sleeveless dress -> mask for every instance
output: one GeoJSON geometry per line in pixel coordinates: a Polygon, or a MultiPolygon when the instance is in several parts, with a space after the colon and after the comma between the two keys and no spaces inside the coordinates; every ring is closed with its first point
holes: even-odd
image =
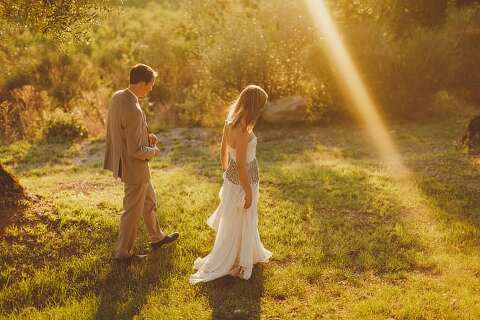
{"type": "Polygon", "coordinates": [[[235,275],[247,281],[251,276],[253,265],[260,262],[267,262],[271,256],[271,252],[265,249],[260,239],[257,225],[258,221],[257,208],[259,196],[259,179],[256,152],[257,139],[255,135],[247,144],[247,171],[252,189],[252,204],[249,209],[244,209],[245,194],[241,186],[237,170],[235,149],[228,145],[229,165],[223,176],[224,180],[222,187],[219,193],[220,203],[216,210],[207,220],[207,224],[217,232],[215,241],[212,251],[205,257],[196,259],[194,263],[194,269],[198,271],[190,277],[190,284],[210,281],[228,275],[235,275]]]}

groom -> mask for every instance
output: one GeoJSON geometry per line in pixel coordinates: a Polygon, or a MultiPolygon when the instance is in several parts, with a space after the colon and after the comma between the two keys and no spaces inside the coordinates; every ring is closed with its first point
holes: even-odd
{"type": "Polygon", "coordinates": [[[175,241],[179,235],[176,231],[166,236],[160,228],[156,215],[156,195],[150,177],[149,160],[161,153],[156,145],[158,141],[156,136],[148,131],[145,115],[139,104],[138,99],[144,97],[152,90],[157,74],[151,67],[143,64],[137,64],[130,71],[130,83],[128,88],[115,92],[111,99],[108,113],[107,124],[106,147],[104,162],[104,168],[112,171],[115,178],[120,177],[124,185],[123,207],[115,253],[115,259],[142,259],[146,255],[133,255],[133,248],[139,221],[142,214],[151,242],[151,246],[153,250],[157,249],[166,244],[175,241]]]}

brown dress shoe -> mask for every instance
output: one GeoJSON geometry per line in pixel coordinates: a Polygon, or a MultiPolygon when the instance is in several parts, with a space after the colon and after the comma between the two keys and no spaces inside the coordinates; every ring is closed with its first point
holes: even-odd
{"type": "Polygon", "coordinates": [[[170,234],[165,236],[163,239],[157,242],[149,244],[151,245],[152,250],[156,250],[161,248],[163,246],[173,242],[178,239],[179,235],[179,233],[178,232],[174,232],[170,234]]]}

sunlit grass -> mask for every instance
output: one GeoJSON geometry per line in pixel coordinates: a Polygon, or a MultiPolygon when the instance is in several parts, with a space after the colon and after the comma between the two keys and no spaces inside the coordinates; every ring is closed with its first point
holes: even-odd
{"type": "MultiPolygon", "coordinates": [[[[394,270],[412,267],[425,270],[433,274],[441,274],[441,269],[455,268],[455,264],[448,256],[452,249],[444,234],[450,233],[453,224],[445,225],[438,221],[439,216],[444,217],[449,214],[441,207],[429,199],[430,195],[416,183],[419,179],[415,174],[405,167],[400,153],[396,149],[379,114],[378,109],[368,91],[368,84],[363,81],[336,28],[328,8],[323,0],[310,0],[306,2],[313,20],[331,63],[338,71],[337,81],[344,90],[345,95],[349,97],[352,107],[352,111],[366,128],[372,143],[395,177],[393,193],[401,208],[408,209],[397,215],[393,234],[401,239],[409,239],[396,248],[389,246],[397,254],[391,256],[398,258],[404,254],[403,264],[394,263],[394,270]],[[417,252],[409,250],[412,246],[418,248],[417,252]],[[430,252],[428,257],[423,252],[430,252]]],[[[422,310],[439,311],[436,307],[427,305],[423,301],[411,309],[398,316],[410,318],[414,314],[422,310]]],[[[363,310],[358,316],[364,317],[372,313],[383,312],[390,312],[392,316],[392,310],[387,309],[383,303],[363,310]]],[[[478,238],[477,227],[460,227],[461,233],[468,233],[467,238],[478,238]]],[[[370,257],[363,255],[363,260],[368,263],[377,262],[380,256],[376,255],[370,257]]],[[[442,313],[451,318],[452,314],[442,313]]],[[[386,203],[383,199],[379,203],[386,203]]],[[[458,270],[466,271],[460,267],[458,270]]]]}
{"type": "MultiPolygon", "coordinates": [[[[480,215],[476,181],[480,176],[476,166],[453,148],[451,142],[460,134],[461,126],[443,123],[436,125],[396,127],[394,136],[416,178],[413,183],[420,198],[402,202],[397,193],[402,192],[397,179],[372,155],[368,140],[354,128],[313,128],[263,129],[258,132],[261,175],[260,230],[265,246],[274,252],[273,262],[255,269],[253,277],[248,283],[226,278],[209,284],[192,287],[187,283],[194,259],[208,252],[215,236],[204,223],[217,204],[221,177],[217,154],[219,131],[188,147],[180,145],[153,163],[153,180],[158,196],[160,221],[167,231],[179,230],[182,235],[179,243],[151,257],[143,264],[121,267],[110,260],[117,229],[123,188],[101,169],[92,149],[102,152],[97,143],[81,145],[74,157],[80,160],[77,166],[71,166],[72,157],[50,152],[55,145],[36,151],[45,158],[56,157],[58,161],[44,161],[43,166],[17,158],[17,162],[6,161],[29,191],[44,197],[17,225],[9,227],[1,241],[0,306],[5,319],[78,319],[130,319],[137,314],[141,318],[253,318],[312,319],[321,317],[358,319],[397,318],[474,318],[479,316],[480,256],[478,252],[480,215]],[[426,219],[418,206],[427,208],[430,213],[426,219]]],[[[143,225],[135,248],[141,252],[148,241],[143,225]]],[[[3,153],[3,159],[13,158],[16,149],[3,153]]]]}

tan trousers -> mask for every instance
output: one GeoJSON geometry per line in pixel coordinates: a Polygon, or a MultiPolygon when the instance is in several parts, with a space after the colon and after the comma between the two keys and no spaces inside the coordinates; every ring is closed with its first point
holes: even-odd
{"type": "Polygon", "coordinates": [[[160,227],[156,215],[156,195],[151,181],[143,184],[124,184],[124,190],[123,207],[118,237],[115,254],[115,258],[124,258],[133,255],[133,245],[136,237],[139,221],[142,214],[151,241],[156,242],[162,240],[165,236],[160,227]]]}

